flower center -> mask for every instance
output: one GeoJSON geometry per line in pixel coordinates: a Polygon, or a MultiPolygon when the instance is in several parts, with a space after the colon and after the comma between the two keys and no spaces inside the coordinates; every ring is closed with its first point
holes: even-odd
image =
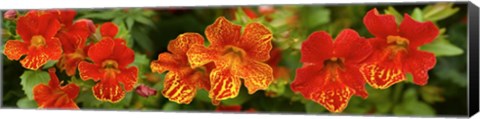
{"type": "Polygon", "coordinates": [[[45,45],[46,43],[45,42],[45,38],[44,37],[40,35],[35,35],[37,36],[33,36],[31,40],[31,46],[36,47],[37,47],[37,48],[45,45]]]}
{"type": "Polygon", "coordinates": [[[226,46],[224,53],[223,51],[223,56],[227,58],[225,59],[228,59],[228,63],[226,64],[234,65],[242,62],[244,57],[246,56],[246,52],[242,49],[234,46],[226,46]]]}
{"type": "Polygon", "coordinates": [[[336,81],[336,79],[337,79],[339,75],[338,74],[338,69],[342,70],[344,67],[344,60],[343,58],[333,57],[329,59],[324,61],[324,65],[327,70],[329,73],[329,79],[331,79],[331,81],[336,81]]]}
{"type": "Polygon", "coordinates": [[[69,54],[70,58],[75,59],[79,58],[77,59],[83,59],[85,57],[84,54],[83,50],[82,49],[78,49],[73,53],[69,54]]]}
{"type": "Polygon", "coordinates": [[[107,60],[102,63],[103,70],[104,68],[105,74],[108,78],[109,77],[115,78],[116,74],[121,72],[120,71],[119,69],[118,71],[118,63],[114,60],[107,60]]]}
{"type": "Polygon", "coordinates": [[[389,44],[393,44],[397,46],[406,48],[407,47],[409,43],[408,39],[404,38],[400,36],[387,36],[387,43],[389,44]]]}

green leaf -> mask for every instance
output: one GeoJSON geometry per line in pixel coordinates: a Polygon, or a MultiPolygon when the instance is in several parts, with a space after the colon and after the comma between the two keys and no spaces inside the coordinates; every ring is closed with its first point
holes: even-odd
{"type": "Polygon", "coordinates": [[[129,30],[133,27],[134,23],[134,19],[130,17],[129,17],[125,19],[127,20],[126,21],[127,27],[129,30]]]}
{"type": "Polygon", "coordinates": [[[454,56],[459,55],[464,53],[464,51],[460,48],[452,44],[445,39],[441,38],[434,40],[433,42],[425,45],[420,48],[422,50],[423,50],[434,53],[437,57],[444,56],[454,56]]]}
{"type": "Polygon", "coordinates": [[[436,3],[438,4],[430,5],[426,6],[423,10],[424,17],[426,21],[433,21],[433,22],[441,20],[446,18],[454,14],[460,10],[459,8],[453,8],[454,3],[436,3]]]}
{"type": "Polygon", "coordinates": [[[148,51],[152,51],[153,49],[153,44],[151,40],[148,36],[147,32],[137,27],[133,27],[133,30],[131,30],[131,34],[133,37],[135,41],[135,43],[137,43],[143,50],[148,51]]]}
{"type": "Polygon", "coordinates": [[[116,36],[117,38],[121,38],[125,40],[128,48],[129,46],[130,48],[132,47],[134,43],[131,37],[130,32],[126,27],[124,24],[121,24],[117,27],[119,27],[119,31],[116,36]]]}
{"type": "Polygon", "coordinates": [[[167,111],[176,111],[180,109],[180,105],[174,102],[168,102],[163,106],[162,110],[167,111]]]}
{"type": "Polygon", "coordinates": [[[33,100],[33,89],[36,85],[41,84],[45,84],[47,85],[50,79],[50,77],[48,73],[44,71],[38,70],[40,71],[33,71],[27,70],[29,71],[26,71],[20,76],[22,88],[24,91],[29,100],[33,100]]]}
{"type": "Polygon", "coordinates": [[[24,97],[17,101],[17,106],[20,108],[25,108],[23,109],[28,108],[37,108],[38,106],[36,102],[36,101],[28,99],[29,98],[24,97]]]}
{"type": "Polygon", "coordinates": [[[108,11],[97,13],[89,13],[81,17],[82,18],[93,18],[105,20],[110,20],[116,17],[116,11],[115,11],[111,10],[113,11],[108,11]]]}
{"type": "Polygon", "coordinates": [[[322,7],[313,9],[304,9],[305,15],[301,15],[304,22],[304,23],[307,27],[314,28],[320,25],[325,24],[329,22],[330,22],[330,10],[322,7]]]}
{"type": "Polygon", "coordinates": [[[195,99],[198,100],[208,103],[212,102],[211,101],[211,100],[208,95],[209,95],[209,92],[205,90],[201,89],[202,90],[197,90],[197,95],[196,93],[195,99]]]}
{"type": "Polygon", "coordinates": [[[412,14],[412,18],[418,21],[423,22],[423,20],[424,22],[422,13],[421,9],[417,8],[415,8],[412,14]]]}
{"type": "Polygon", "coordinates": [[[135,17],[134,20],[142,24],[146,25],[150,27],[155,28],[155,25],[153,21],[152,21],[148,18],[141,16],[139,17],[135,17]]]}
{"type": "Polygon", "coordinates": [[[306,113],[310,114],[321,113],[325,111],[326,109],[321,105],[313,101],[309,100],[308,100],[306,104],[305,103],[305,107],[306,113]]]}
{"type": "Polygon", "coordinates": [[[82,88],[82,90],[80,91],[76,100],[77,103],[81,103],[82,104],[82,108],[91,109],[98,109],[103,102],[99,101],[95,98],[91,89],[92,88],[82,88]]]}
{"type": "Polygon", "coordinates": [[[42,69],[47,69],[52,67],[59,61],[57,60],[51,60],[47,61],[47,62],[43,67],[42,69]]]}

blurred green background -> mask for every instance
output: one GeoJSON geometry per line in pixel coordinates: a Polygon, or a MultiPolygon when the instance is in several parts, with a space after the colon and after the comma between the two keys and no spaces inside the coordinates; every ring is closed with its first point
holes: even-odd
{"type": "MultiPolygon", "coordinates": [[[[429,81],[427,86],[418,86],[412,83],[410,75],[408,81],[402,82],[384,90],[374,89],[366,85],[369,96],[365,101],[359,97],[353,96],[342,114],[379,115],[423,115],[430,116],[467,115],[467,59],[466,55],[467,47],[467,25],[466,21],[467,11],[466,3],[428,3],[417,3],[413,4],[375,4],[367,5],[363,4],[353,5],[280,5],[274,6],[275,12],[266,14],[256,6],[214,7],[172,8],[125,8],[103,9],[78,9],[76,19],[85,18],[92,19],[97,25],[111,20],[121,28],[118,37],[125,38],[129,47],[133,48],[136,52],[134,65],[139,67],[139,84],[144,84],[154,88],[158,91],[157,95],[147,98],[139,96],[133,91],[129,92],[121,102],[114,104],[99,102],[93,96],[89,87],[94,86],[92,81],[82,82],[77,76],[72,78],[66,76],[64,72],[58,74],[60,79],[76,83],[82,89],[76,101],[80,108],[85,109],[130,110],[146,110],[210,112],[217,108],[210,103],[207,90],[199,90],[194,100],[188,105],[174,103],[163,97],[160,92],[163,88],[163,80],[164,74],[151,73],[149,66],[151,61],[156,60],[159,53],[165,52],[168,41],[185,32],[196,32],[204,35],[204,28],[213,23],[218,16],[225,16],[235,23],[242,25],[256,21],[262,23],[271,29],[274,34],[273,42],[275,47],[281,49],[281,60],[278,66],[288,68],[289,77],[281,79],[275,83],[266,91],[260,91],[252,95],[248,95],[245,87],[242,88],[238,97],[221,102],[225,105],[240,105],[242,110],[253,109],[261,113],[288,113],[329,114],[327,110],[319,104],[306,100],[300,95],[292,92],[288,84],[295,78],[295,69],[301,67],[299,50],[301,42],[307,38],[310,33],[319,30],[325,30],[335,37],[338,32],[345,28],[352,28],[365,37],[372,37],[363,24],[363,17],[367,11],[376,8],[382,13],[394,14],[399,21],[405,12],[417,20],[424,21],[433,21],[442,31],[435,41],[427,45],[421,47],[421,49],[435,53],[437,57],[437,63],[434,69],[429,72],[429,81]],[[247,19],[250,12],[255,13],[256,19],[247,19]],[[246,12],[244,9],[252,10],[246,12]]],[[[36,108],[35,101],[27,99],[21,84],[21,77],[25,70],[18,61],[10,61],[2,54],[3,82],[2,107],[9,108],[36,108]]],[[[7,40],[16,39],[15,23],[8,20],[3,20],[2,27],[2,44],[7,40]]]]}

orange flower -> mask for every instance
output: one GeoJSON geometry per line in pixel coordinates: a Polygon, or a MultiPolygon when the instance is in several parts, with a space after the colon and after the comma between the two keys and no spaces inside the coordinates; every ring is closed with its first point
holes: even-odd
{"type": "Polygon", "coordinates": [[[216,66],[210,74],[210,86],[209,97],[212,98],[212,102],[217,105],[221,99],[222,100],[237,97],[241,85],[240,78],[244,79],[245,86],[247,87],[249,94],[253,94],[258,90],[263,90],[267,88],[273,80],[273,73],[272,68],[263,62],[264,62],[270,58],[269,53],[272,48],[271,39],[272,41],[272,34],[264,25],[257,23],[251,23],[247,25],[243,33],[241,33],[241,26],[232,23],[223,17],[219,17],[214,23],[206,28],[205,33],[210,44],[207,48],[203,45],[193,45],[187,53],[190,64],[194,68],[213,62],[216,66]]]}
{"type": "Polygon", "coordinates": [[[93,93],[96,98],[101,101],[108,101],[113,103],[117,103],[123,99],[125,95],[125,91],[131,91],[134,85],[137,81],[138,70],[137,67],[126,67],[134,61],[134,51],[126,46],[124,39],[113,39],[109,36],[115,36],[116,32],[115,29],[117,28],[114,24],[110,23],[106,23],[101,26],[102,35],[106,36],[101,40],[97,43],[91,46],[88,51],[88,55],[93,62],[94,63],[90,63],[85,61],[81,61],[78,67],[80,73],[80,77],[84,80],[92,79],[98,83],[92,88],[93,93]],[[123,87],[120,85],[121,83],[123,87]]]}
{"type": "Polygon", "coordinates": [[[92,21],[84,20],[80,20],[76,22],[73,22],[74,17],[77,13],[73,10],[52,10],[51,13],[56,14],[58,19],[62,25],[61,29],[56,35],[61,41],[64,54],[57,64],[60,70],[66,70],[67,76],[71,76],[75,75],[78,64],[86,58],[87,47],[85,47],[87,38],[93,33],[95,29],[92,21]],[[93,27],[93,31],[92,28],[90,28],[93,27]]]}
{"type": "Polygon", "coordinates": [[[52,69],[49,69],[50,80],[48,85],[43,84],[39,84],[34,87],[33,92],[34,96],[34,100],[38,103],[39,108],[54,108],[73,109],[79,109],[74,100],[78,95],[79,91],[79,87],[77,85],[73,84],[68,84],[64,86],[60,87],[60,83],[55,73],[55,68],[50,68],[52,69]]]}
{"type": "Polygon", "coordinates": [[[203,37],[199,34],[195,33],[185,33],[180,35],[174,40],[170,41],[167,48],[169,52],[159,54],[157,61],[152,61],[151,66],[152,72],[162,73],[168,70],[169,72],[166,74],[164,84],[164,89],[162,90],[162,94],[171,101],[173,101],[182,104],[189,104],[193,99],[196,94],[198,88],[203,88],[207,90],[210,88],[208,77],[209,70],[204,68],[191,68],[186,53],[192,45],[203,45],[204,41],[203,37]]]}
{"type": "Polygon", "coordinates": [[[46,64],[48,60],[57,60],[61,57],[62,51],[61,44],[58,38],[54,37],[60,28],[60,23],[56,19],[55,14],[34,12],[30,12],[25,15],[19,18],[17,23],[17,27],[16,31],[21,37],[23,41],[17,40],[10,40],[6,42],[4,52],[8,59],[13,60],[19,60],[23,55],[27,56],[20,61],[21,65],[27,69],[36,70],[45,64],[46,64]]]}

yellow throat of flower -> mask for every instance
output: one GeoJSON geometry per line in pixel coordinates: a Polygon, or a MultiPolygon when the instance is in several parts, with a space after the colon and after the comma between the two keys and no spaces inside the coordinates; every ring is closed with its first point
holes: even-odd
{"type": "Polygon", "coordinates": [[[31,41],[30,46],[33,47],[37,48],[45,45],[46,44],[45,39],[44,37],[40,35],[36,35],[35,37],[34,35],[31,39],[31,41]]]}

